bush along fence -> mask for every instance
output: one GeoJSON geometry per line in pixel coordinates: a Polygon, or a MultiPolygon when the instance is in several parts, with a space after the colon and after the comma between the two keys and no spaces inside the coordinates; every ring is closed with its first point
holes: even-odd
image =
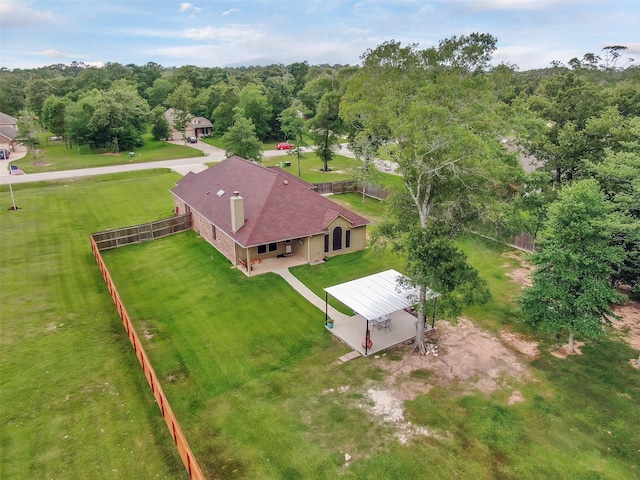
{"type": "Polygon", "coordinates": [[[128,337],[132,345],[149,385],[176,446],[179,454],[191,480],[204,480],[205,478],[183,433],[165,395],[155,372],[138,336],[114,283],[101,256],[99,247],[91,235],[91,245],[93,253],[126,331],[128,337]]]}
{"type": "Polygon", "coordinates": [[[153,222],[95,233],[91,235],[97,246],[100,251],[112,248],[116,248],[130,244],[146,242],[191,229],[191,214],[184,214],[153,222]]]}

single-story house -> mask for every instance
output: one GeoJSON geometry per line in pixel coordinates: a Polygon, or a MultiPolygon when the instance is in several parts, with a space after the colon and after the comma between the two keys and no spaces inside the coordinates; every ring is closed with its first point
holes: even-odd
{"type": "MultiPolygon", "coordinates": [[[[184,133],[186,138],[193,136],[198,137],[213,135],[213,123],[204,117],[190,116],[184,133]]],[[[183,140],[183,132],[174,128],[174,108],[170,108],[165,111],[165,116],[169,123],[171,131],[169,140],[183,140]]]]}
{"type": "Polygon", "coordinates": [[[232,262],[250,272],[252,263],[273,257],[295,255],[310,263],[315,263],[336,255],[366,249],[366,228],[370,221],[315,192],[312,185],[278,167],[265,167],[234,156],[223,161],[199,173],[187,173],[171,191],[174,196],[175,214],[192,214],[192,228],[232,262]]]}
{"type": "Polygon", "coordinates": [[[15,139],[18,135],[18,120],[10,115],[0,112],[0,149],[6,149],[14,153],[16,145],[15,139]]]}

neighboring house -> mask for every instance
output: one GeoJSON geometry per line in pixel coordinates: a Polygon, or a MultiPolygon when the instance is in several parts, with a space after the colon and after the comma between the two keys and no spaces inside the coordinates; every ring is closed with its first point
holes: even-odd
{"type": "Polygon", "coordinates": [[[362,250],[366,247],[366,226],[371,222],[315,192],[312,185],[277,167],[264,167],[238,157],[232,157],[197,174],[187,173],[172,190],[176,214],[192,213],[192,228],[210,243],[233,263],[246,269],[252,262],[281,255],[297,255],[308,262],[313,263],[335,255],[362,250]]]}
{"type": "MultiPolygon", "coordinates": [[[[213,124],[207,118],[191,116],[184,132],[186,138],[193,136],[198,137],[213,135],[213,124]]],[[[171,131],[169,140],[183,140],[183,132],[174,128],[174,108],[170,108],[164,112],[169,123],[171,131]]]]}
{"type": "Polygon", "coordinates": [[[18,135],[17,119],[7,114],[0,112],[0,149],[6,149],[14,152],[16,144],[15,139],[18,135]]]}

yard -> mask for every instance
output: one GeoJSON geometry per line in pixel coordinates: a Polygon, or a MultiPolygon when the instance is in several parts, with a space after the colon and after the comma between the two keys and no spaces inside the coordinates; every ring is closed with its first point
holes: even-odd
{"type": "MultiPolygon", "coordinates": [[[[142,337],[163,386],[197,458],[209,478],[459,478],[640,478],[640,380],[628,360],[639,354],[616,336],[583,345],[583,355],[560,359],[553,355],[554,343],[513,326],[510,301],[520,286],[506,275],[520,267],[520,259],[510,251],[476,239],[467,239],[462,246],[490,284],[495,300],[489,305],[464,312],[467,318],[452,326],[442,322],[438,357],[414,357],[401,347],[377,358],[359,358],[340,365],[335,360],[349,350],[324,330],[324,314],[306,303],[276,275],[246,278],[192,232],[107,253],[103,255],[142,337]],[[531,357],[513,346],[536,341],[540,354],[531,357]]],[[[0,190],[1,327],[0,380],[2,478],[187,478],[121,326],[89,250],[88,233],[170,216],[172,207],[168,190],[179,177],[170,173],[142,172],[95,179],[13,187],[20,210],[12,213],[6,186],[0,190]]],[[[314,290],[388,268],[402,269],[403,259],[370,250],[334,258],[322,265],[296,268],[293,273],[314,290]]]]}
{"type": "Polygon", "coordinates": [[[82,145],[79,150],[76,145],[70,149],[66,148],[63,141],[51,142],[48,146],[43,139],[34,159],[30,152],[24,158],[11,162],[21,168],[26,174],[89,168],[134,163],[141,163],[192,157],[202,157],[203,153],[198,150],[181,145],[177,145],[153,140],[150,134],[145,134],[145,145],[134,150],[135,156],[130,158],[128,150],[117,154],[110,152],[97,152],[90,149],[88,145],[82,145]]]}

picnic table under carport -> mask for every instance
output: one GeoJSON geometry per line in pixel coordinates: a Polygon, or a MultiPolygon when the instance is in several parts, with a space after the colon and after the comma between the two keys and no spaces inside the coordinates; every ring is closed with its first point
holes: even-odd
{"type": "MultiPolygon", "coordinates": [[[[330,295],[354,311],[354,316],[334,320],[332,333],[364,356],[376,353],[412,339],[416,337],[416,316],[409,312],[418,302],[418,288],[412,286],[407,277],[392,269],[337,285],[325,288],[325,302],[328,307],[328,295],[330,295]],[[390,328],[374,328],[376,320],[388,317],[390,322],[390,328]]],[[[435,299],[440,295],[428,289],[426,299],[435,299]]],[[[327,324],[329,319],[326,313],[325,318],[327,324]]]]}

